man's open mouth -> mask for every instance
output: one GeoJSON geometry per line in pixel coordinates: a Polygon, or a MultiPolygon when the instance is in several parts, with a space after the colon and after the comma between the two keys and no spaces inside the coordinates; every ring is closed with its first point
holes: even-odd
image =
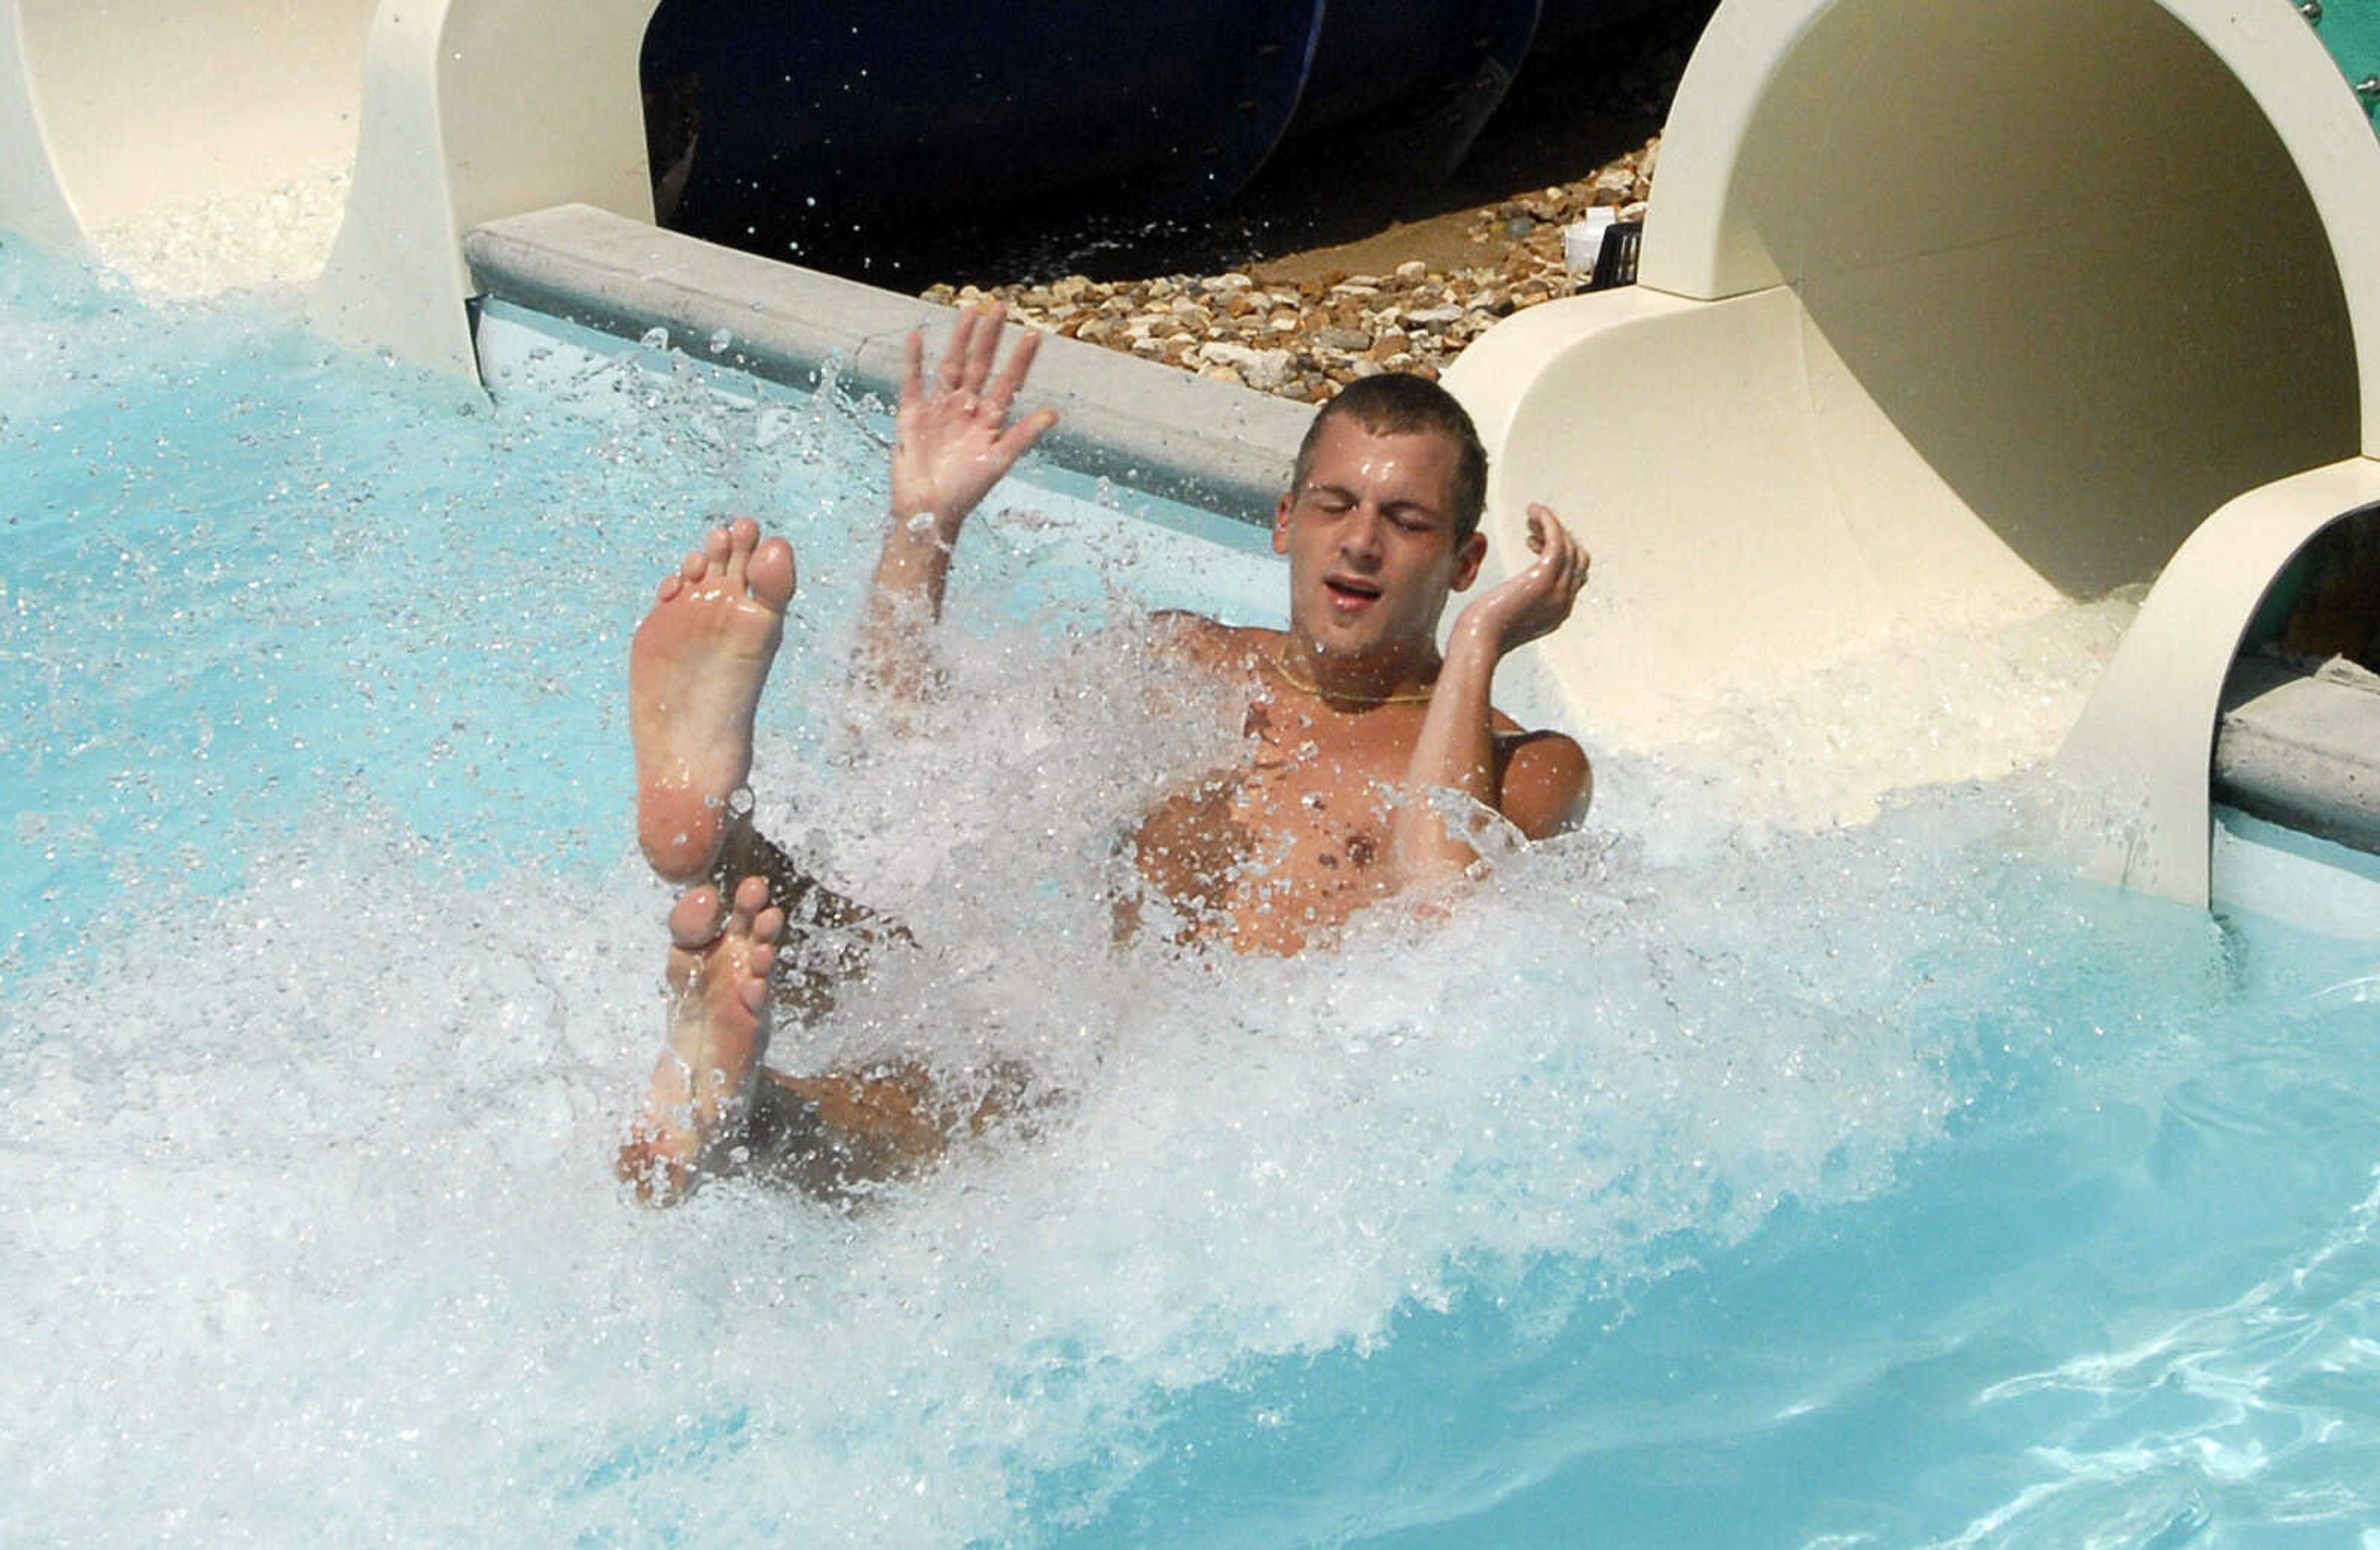
{"type": "Polygon", "coordinates": [[[1381,589],[1377,584],[1357,578],[1342,576],[1330,576],[1325,578],[1325,587],[1337,601],[1352,605],[1376,600],[1381,594],[1381,589]]]}

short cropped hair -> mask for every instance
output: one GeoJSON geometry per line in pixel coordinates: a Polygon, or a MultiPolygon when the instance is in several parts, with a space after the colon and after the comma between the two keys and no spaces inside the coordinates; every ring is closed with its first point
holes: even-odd
{"type": "Polygon", "coordinates": [[[1451,497],[1456,542],[1463,542],[1477,530],[1484,511],[1488,478],[1488,454],[1472,420],[1460,403],[1434,381],[1408,373],[1383,373],[1355,380],[1322,406],[1309,426],[1295,457],[1291,486],[1293,495],[1303,491],[1312,471],[1315,450],[1324,427],[1333,419],[1351,418],[1374,435],[1432,434],[1445,437],[1454,444],[1457,459],[1451,497]]]}

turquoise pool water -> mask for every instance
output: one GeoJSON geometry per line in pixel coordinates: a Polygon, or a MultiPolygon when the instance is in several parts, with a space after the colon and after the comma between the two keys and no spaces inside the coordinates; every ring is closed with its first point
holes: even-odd
{"type": "Polygon", "coordinates": [[[976,707],[901,754],[852,738],[834,669],[881,504],[869,422],[832,399],[725,406],[661,361],[565,364],[550,388],[487,409],[391,364],[327,352],[269,299],[167,314],[1,249],[1,768],[12,826],[0,847],[0,1407],[10,1543],[983,1545],[2343,1545],[2380,1526],[2375,949],[2204,917],[2075,885],[2049,860],[2062,819],[2021,785],[1924,793],[1864,829],[1803,835],[1761,822],[1710,781],[1609,757],[1593,828],[1502,864],[1470,909],[1434,932],[1378,921],[1327,961],[1216,964],[1110,946],[1100,890],[1118,828],[1216,734],[1151,701],[1135,624],[1144,604],[1243,608],[1266,587],[1261,554],[1030,489],[970,535],[947,660],[976,707]],[[805,577],[758,772],[765,820],[915,923],[924,944],[783,1058],[917,1049],[948,1065],[1021,1058],[1066,1095],[1040,1138],[993,1144],[851,1217],[728,1186],[662,1216],[623,1203],[607,1159],[657,1035],[661,892],[630,854],[621,654],[658,573],[706,521],[748,509],[795,536],[805,577]]]}

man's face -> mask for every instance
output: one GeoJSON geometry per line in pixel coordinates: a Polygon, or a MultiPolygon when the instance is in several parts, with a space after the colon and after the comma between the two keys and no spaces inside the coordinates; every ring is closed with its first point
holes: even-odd
{"type": "Polygon", "coordinates": [[[1451,441],[1433,433],[1376,434],[1350,417],[1326,421],[1317,442],[1307,479],[1278,505],[1273,548],[1290,559],[1292,631],[1302,640],[1330,653],[1379,656],[1434,647],[1437,625],[1450,593],[1471,586],[1486,550],[1485,537],[1476,533],[1458,543],[1451,503],[1458,457],[1451,441]]]}

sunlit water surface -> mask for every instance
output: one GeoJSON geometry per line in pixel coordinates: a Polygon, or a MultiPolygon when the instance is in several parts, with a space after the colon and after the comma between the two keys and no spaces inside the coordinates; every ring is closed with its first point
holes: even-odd
{"type": "MultiPolygon", "coordinates": [[[[1170,776],[1219,752],[1218,733],[1153,691],[1141,609],[1262,597],[1262,559],[1022,487],[969,532],[944,649],[960,706],[903,753],[853,736],[838,669],[882,507],[877,434],[836,398],[722,406],[658,360],[582,369],[549,394],[489,408],[388,362],[329,353],[268,299],[169,312],[0,251],[0,422],[5,947],[0,947],[0,1471],[12,1544],[1242,1545],[2351,1544],[2380,1517],[2374,953],[2124,899],[2066,880],[2051,817],[2020,783],[1923,792],[1864,828],[1811,834],[1758,818],[1760,793],[1610,757],[1587,830],[1506,859],[1450,922],[1368,921],[1332,956],[1224,964],[1109,940],[1114,842],[1170,776]],[[608,1162],[657,1040],[662,892],[631,854],[623,650],[655,578],[704,523],[743,510],[795,538],[805,575],[756,775],[763,820],[918,936],[825,1025],[783,1035],[781,1063],[914,1051],[953,1072],[1019,1059],[1060,1096],[1033,1137],[999,1136],[853,1214],[726,1184],[666,1215],[626,1204],[608,1162]]],[[[2069,693],[2108,632],[2082,612],[2070,629],[2069,693]]]]}

